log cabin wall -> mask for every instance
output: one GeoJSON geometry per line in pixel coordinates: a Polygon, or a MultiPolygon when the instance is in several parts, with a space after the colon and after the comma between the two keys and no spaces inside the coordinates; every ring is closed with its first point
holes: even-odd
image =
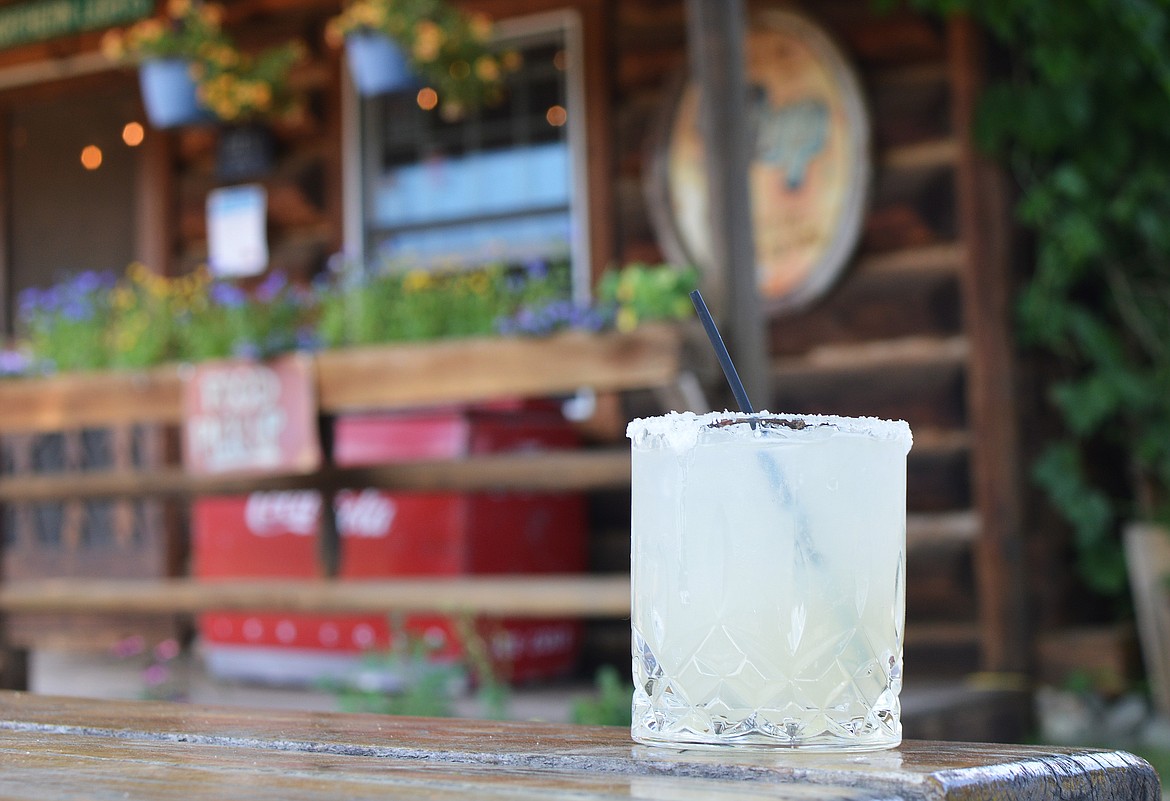
{"type": "MultiPolygon", "coordinates": [[[[767,319],[774,392],[771,409],[906,419],[916,435],[908,466],[908,666],[936,674],[959,674],[978,669],[1019,670],[1027,665],[1019,567],[1016,513],[1019,478],[1014,449],[1006,291],[1005,192],[989,183],[994,172],[975,158],[967,130],[978,90],[980,43],[969,26],[901,11],[882,13],[863,0],[786,4],[822,24],[852,62],[864,88],[873,132],[874,179],[861,241],[842,280],[809,310],[767,319]],[[1000,366],[989,366],[993,350],[1000,366]]],[[[615,49],[616,226],[620,261],[662,259],[643,193],[647,137],[652,136],[666,96],[687,66],[685,4],[668,0],[644,0],[616,4],[615,49]]],[[[730,396],[715,399],[732,406],[730,396]]]]}
{"type": "MultiPolygon", "coordinates": [[[[908,661],[919,668],[964,673],[977,668],[1019,669],[1024,657],[1018,565],[1010,556],[1019,548],[1009,359],[1005,361],[1004,239],[1006,203],[991,171],[976,159],[965,129],[979,88],[979,43],[969,27],[905,12],[877,13],[866,0],[810,1],[792,5],[826,27],[853,62],[866,92],[874,134],[875,179],[861,242],[843,279],[820,302],[802,313],[767,320],[775,387],[772,408],[905,418],[916,432],[909,463],[908,661]]],[[[604,74],[590,102],[592,220],[595,264],[662,259],[643,192],[647,139],[688,60],[684,0],[579,0],[587,18],[587,69],[604,74]]],[[[309,94],[308,115],[299,123],[274,127],[278,160],[262,181],[268,192],[271,266],[303,278],[313,276],[342,245],[340,64],[321,39],[322,23],[340,4],[316,0],[243,0],[229,4],[229,25],[245,46],[301,37],[311,54],[294,78],[309,94]]],[[[206,258],[205,204],[208,191],[224,183],[215,174],[218,131],[208,126],[149,137],[137,253],[162,272],[182,273],[206,258]]],[[[0,67],[96,49],[97,33],[0,55],[0,67]]],[[[596,523],[620,532],[628,523],[628,496],[606,498],[595,511],[596,523]]],[[[561,5],[547,0],[480,0],[476,5],[492,13],[509,14],[561,5]]],[[[607,539],[598,545],[597,567],[620,570],[629,545],[607,539]]]]}

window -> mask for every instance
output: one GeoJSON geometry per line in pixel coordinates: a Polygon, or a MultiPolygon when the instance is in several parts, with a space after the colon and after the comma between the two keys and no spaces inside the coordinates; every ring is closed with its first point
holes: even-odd
{"type": "Polygon", "coordinates": [[[522,55],[521,67],[510,75],[506,100],[456,121],[444,120],[437,110],[423,110],[414,90],[359,101],[350,89],[350,134],[346,157],[358,163],[347,165],[347,251],[359,254],[364,264],[400,263],[427,268],[525,262],[537,259],[569,263],[576,294],[582,300],[588,291],[589,265],[582,108],[580,25],[572,11],[499,22],[496,27],[499,46],[522,55]]]}

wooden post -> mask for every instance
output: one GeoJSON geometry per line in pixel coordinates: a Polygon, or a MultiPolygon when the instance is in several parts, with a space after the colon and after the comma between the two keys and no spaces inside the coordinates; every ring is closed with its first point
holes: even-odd
{"type": "Polygon", "coordinates": [[[971,479],[975,503],[982,524],[974,553],[977,582],[983,668],[992,671],[1026,671],[1031,663],[1024,542],[1022,532],[1020,444],[1015,399],[1015,361],[1012,342],[1012,302],[1014,291],[1011,273],[1010,201],[1006,178],[999,168],[979,154],[972,138],[972,126],[984,75],[984,43],[980,31],[968,17],[953,17],[948,32],[955,136],[960,143],[956,175],[960,230],[966,253],[961,279],[965,325],[971,344],[967,380],[972,452],[971,479]]]}
{"type": "Polygon", "coordinates": [[[756,283],[756,263],[748,172],[750,161],[750,131],[747,117],[744,58],[745,26],[742,0],[687,0],[689,64],[700,91],[699,122],[704,143],[714,267],[725,279],[725,295],[716,294],[710,300],[731,343],[733,360],[756,409],[770,406],[771,394],[765,335],[756,283]]]}
{"type": "Polygon", "coordinates": [[[150,130],[143,143],[137,164],[134,255],[136,259],[160,275],[170,275],[172,270],[172,247],[174,224],[174,182],[172,172],[173,140],[171,134],[150,130]]]}

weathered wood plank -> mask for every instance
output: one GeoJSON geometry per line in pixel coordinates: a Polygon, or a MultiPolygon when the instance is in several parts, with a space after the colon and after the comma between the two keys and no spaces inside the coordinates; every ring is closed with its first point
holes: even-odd
{"type": "Polygon", "coordinates": [[[922,336],[851,344],[836,344],[817,347],[800,356],[777,359],[773,363],[773,373],[780,378],[804,375],[813,372],[827,372],[900,366],[925,366],[941,364],[962,364],[969,354],[969,343],[964,336],[956,336],[943,338],[922,336]]]}
{"type": "Polygon", "coordinates": [[[317,472],[300,474],[278,473],[195,476],[178,467],[21,475],[0,478],[0,501],[30,503],[84,498],[189,496],[303,489],[353,489],[373,487],[397,491],[580,491],[618,488],[629,484],[630,460],[628,448],[591,451],[551,451],[476,455],[457,460],[436,460],[353,467],[327,467],[317,472]]]}
{"type": "Polygon", "coordinates": [[[777,409],[788,412],[821,412],[852,416],[870,416],[889,419],[906,419],[915,433],[915,449],[920,452],[926,447],[932,431],[954,431],[966,428],[964,373],[961,366],[942,365],[876,367],[865,369],[830,371],[826,370],[791,372],[776,381],[774,393],[777,409]]]}
{"type": "Polygon", "coordinates": [[[892,170],[917,170],[953,166],[960,156],[959,139],[948,137],[940,139],[891,147],[880,156],[880,166],[892,170]]]}
{"type": "Polygon", "coordinates": [[[0,383],[0,433],[32,431],[41,432],[132,423],[170,423],[177,420],[181,399],[181,387],[178,366],[167,366],[141,372],[112,371],[97,373],[63,374],[51,377],[8,380],[0,383]]]}
{"type": "Polygon", "coordinates": [[[1088,749],[907,741],[898,750],[856,754],[818,754],[730,749],[711,751],[635,747],[624,728],[277,711],[256,711],[158,703],[66,699],[15,693],[0,695],[0,723],[13,760],[31,786],[14,797],[45,799],[45,787],[71,787],[87,798],[116,778],[123,763],[131,776],[150,780],[148,788],[120,786],[121,791],[150,792],[136,797],[197,797],[199,769],[220,793],[217,769],[238,776],[231,794],[259,785],[297,779],[338,778],[333,788],[284,798],[337,799],[342,781],[379,781],[385,797],[396,797],[395,782],[409,778],[413,797],[448,798],[452,772],[480,787],[459,788],[463,798],[486,797],[476,790],[509,789],[513,798],[707,797],[712,783],[739,790],[746,799],[764,792],[774,798],[839,798],[842,786],[863,794],[852,798],[952,801],[974,798],[1030,799],[1083,798],[1098,801],[1158,801],[1159,779],[1147,762],[1125,752],[1088,749]],[[584,784],[585,777],[615,782],[610,788],[584,784]],[[539,786],[548,781],[564,781],[554,793],[539,786]],[[89,785],[70,785],[73,776],[89,779],[89,785]]]}
{"type": "Polygon", "coordinates": [[[957,276],[945,262],[928,261],[926,255],[913,268],[910,254],[919,250],[895,251],[898,256],[886,262],[882,256],[863,260],[836,290],[824,302],[796,315],[775,317],[769,323],[772,357],[796,356],[823,346],[928,337],[946,338],[961,335],[963,325],[957,276]]]}
{"type": "Polygon", "coordinates": [[[961,242],[945,242],[868,255],[859,259],[855,269],[857,273],[891,275],[905,273],[920,273],[957,274],[965,262],[965,249],[961,242]]]}
{"type": "Polygon", "coordinates": [[[50,737],[38,732],[5,732],[0,748],[4,769],[0,776],[0,792],[5,798],[62,801],[82,797],[156,801],[160,798],[181,798],[187,801],[219,801],[246,796],[251,801],[301,801],[342,799],[380,801],[453,801],[462,800],[503,801],[521,798],[591,800],[637,798],[701,798],[722,801],[865,801],[876,798],[871,792],[855,788],[823,786],[816,789],[793,784],[786,787],[666,776],[634,776],[586,771],[544,772],[524,766],[480,765],[348,754],[290,752],[232,744],[177,743],[154,739],[101,737],[86,733],[54,732],[50,737]]]}
{"type": "Polygon", "coordinates": [[[629,615],[630,587],[628,575],[596,575],[498,576],[464,575],[440,577],[407,577],[383,580],[249,579],[198,580],[187,579],[115,580],[93,579],[44,579],[11,581],[0,584],[0,608],[7,612],[42,613],[68,612],[146,614],[192,614],[209,611],[257,610],[324,613],[391,611],[483,614],[491,616],[560,617],[623,617],[629,615]]]}
{"type": "Polygon", "coordinates": [[[678,374],[681,334],[675,327],[647,326],[628,334],[591,335],[574,332],[543,339],[498,338],[372,348],[351,348],[320,352],[317,361],[320,406],[329,412],[403,408],[450,403],[467,403],[502,397],[534,397],[570,393],[583,386],[602,391],[652,387],[668,383],[678,374]]]}

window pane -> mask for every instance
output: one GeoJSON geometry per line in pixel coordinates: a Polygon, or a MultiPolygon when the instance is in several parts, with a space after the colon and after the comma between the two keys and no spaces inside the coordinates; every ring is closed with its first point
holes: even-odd
{"type": "Polygon", "coordinates": [[[568,257],[572,235],[572,171],[563,31],[557,29],[501,45],[522,55],[522,68],[509,76],[506,101],[456,121],[444,120],[437,111],[422,111],[412,92],[365,100],[367,146],[365,150],[367,249],[378,260],[402,261],[413,266],[475,265],[490,262],[515,262],[538,257],[562,259],[568,257]]]}

